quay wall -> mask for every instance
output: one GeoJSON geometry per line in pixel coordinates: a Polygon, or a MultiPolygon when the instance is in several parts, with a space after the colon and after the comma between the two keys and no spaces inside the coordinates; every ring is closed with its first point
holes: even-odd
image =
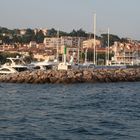
{"type": "Polygon", "coordinates": [[[62,70],[50,70],[44,71],[40,70],[30,71],[26,71],[18,73],[11,74],[5,75],[0,76],[0,82],[13,83],[68,83],[83,83],[87,82],[91,83],[104,82],[123,82],[136,81],[140,81],[140,68],[129,68],[125,69],[94,69],[76,70],[66,70],[68,71],[62,70]]]}

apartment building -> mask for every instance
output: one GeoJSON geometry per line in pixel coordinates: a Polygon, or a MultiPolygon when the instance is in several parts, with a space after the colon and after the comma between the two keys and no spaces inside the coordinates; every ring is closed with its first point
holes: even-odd
{"type": "Polygon", "coordinates": [[[74,57],[75,61],[77,61],[76,58],[78,53],[78,49],[81,48],[82,48],[82,42],[87,38],[81,37],[73,37],[67,36],[63,36],[59,38],[45,38],[44,41],[45,46],[48,48],[56,49],[56,53],[57,51],[59,55],[62,56],[63,56],[64,52],[64,47],[68,48],[67,49],[67,58],[68,62],[70,61],[71,57],[74,57]]]}
{"type": "Polygon", "coordinates": [[[59,47],[64,45],[70,47],[77,47],[82,45],[82,42],[86,39],[83,37],[73,37],[67,36],[63,36],[59,38],[52,37],[54,38],[46,38],[44,39],[44,43],[46,46],[47,47],[56,48],[58,45],[59,47]]]}
{"type": "Polygon", "coordinates": [[[139,65],[140,63],[140,44],[136,43],[138,44],[132,43],[125,43],[115,42],[113,46],[112,47],[112,52],[114,53],[114,57],[112,57],[112,63],[115,64],[119,64],[134,65],[139,65]]]}
{"type": "MultiPolygon", "coordinates": [[[[83,40],[82,47],[83,45],[83,49],[94,49],[94,39],[89,39],[84,41],[83,40]]],[[[97,47],[101,46],[101,44],[100,40],[95,40],[95,46],[97,47]]]]}

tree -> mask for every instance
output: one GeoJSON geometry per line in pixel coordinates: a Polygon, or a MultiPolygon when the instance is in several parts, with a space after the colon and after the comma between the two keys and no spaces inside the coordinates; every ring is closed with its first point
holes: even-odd
{"type": "Polygon", "coordinates": [[[10,36],[2,36],[2,39],[3,43],[8,44],[10,44],[12,41],[13,40],[8,37],[10,36]]]}
{"type": "Polygon", "coordinates": [[[68,33],[61,31],[59,31],[59,36],[68,36],[68,33]]]}
{"type": "MultiPolygon", "coordinates": [[[[115,41],[121,41],[121,40],[117,35],[109,34],[109,46],[112,46],[113,45],[115,41]]],[[[103,46],[108,46],[108,34],[101,34],[101,39],[103,46]]]]}
{"type": "Polygon", "coordinates": [[[72,32],[69,33],[69,35],[73,37],[76,36],[77,36],[77,31],[73,29],[72,32]]]}
{"type": "Polygon", "coordinates": [[[76,37],[87,37],[88,35],[85,31],[81,29],[77,30],[77,31],[73,29],[69,34],[69,36],[76,37]]]}
{"type": "Polygon", "coordinates": [[[37,32],[37,34],[35,36],[35,41],[38,43],[43,43],[45,35],[44,37],[44,35],[42,31],[41,31],[37,32]]]}
{"type": "Polygon", "coordinates": [[[57,31],[53,28],[49,30],[48,31],[48,35],[46,36],[51,37],[57,36],[57,31]]]}
{"type": "Polygon", "coordinates": [[[121,38],[121,42],[124,43],[128,43],[129,42],[127,38],[121,38]]]}
{"type": "Polygon", "coordinates": [[[80,29],[78,30],[77,31],[77,36],[82,37],[87,37],[88,35],[84,30],[80,29]]]}
{"type": "Polygon", "coordinates": [[[16,53],[2,52],[4,53],[0,53],[0,63],[3,64],[6,62],[6,58],[8,57],[12,57],[21,56],[20,54],[16,53]]]}
{"type": "Polygon", "coordinates": [[[26,35],[34,35],[34,31],[32,29],[28,28],[27,30],[26,28],[26,35]]]}

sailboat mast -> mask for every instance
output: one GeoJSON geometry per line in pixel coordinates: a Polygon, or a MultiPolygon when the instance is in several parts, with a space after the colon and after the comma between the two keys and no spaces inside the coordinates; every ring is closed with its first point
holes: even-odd
{"type": "Polygon", "coordinates": [[[109,64],[109,45],[110,47],[109,43],[110,45],[110,40],[109,35],[110,37],[109,33],[110,35],[109,31],[110,32],[108,27],[108,54],[107,52],[108,58],[108,66],[109,64]]]}
{"type": "Polygon", "coordinates": [[[78,40],[78,63],[79,65],[80,53],[80,37],[78,40]]]}
{"type": "Polygon", "coordinates": [[[94,14],[94,59],[93,62],[94,60],[94,65],[96,65],[96,14],[94,14]]]}
{"type": "Polygon", "coordinates": [[[57,53],[56,58],[58,62],[59,60],[59,29],[57,32],[57,53]]]}

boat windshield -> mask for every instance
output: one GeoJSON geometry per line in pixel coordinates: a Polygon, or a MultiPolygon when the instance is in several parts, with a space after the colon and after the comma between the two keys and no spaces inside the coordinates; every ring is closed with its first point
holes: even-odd
{"type": "Polygon", "coordinates": [[[20,64],[24,65],[24,63],[19,59],[15,59],[14,61],[16,65],[22,65],[20,64]]]}
{"type": "Polygon", "coordinates": [[[20,59],[6,59],[6,64],[9,65],[13,64],[16,65],[25,65],[25,63],[20,59]]]}

